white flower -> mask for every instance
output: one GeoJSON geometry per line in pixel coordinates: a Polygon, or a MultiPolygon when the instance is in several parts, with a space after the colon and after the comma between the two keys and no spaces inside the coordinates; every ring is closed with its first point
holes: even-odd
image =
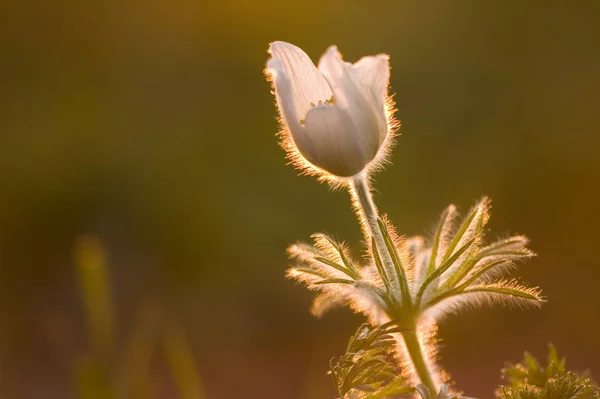
{"type": "Polygon", "coordinates": [[[331,46],[321,58],[317,68],[303,50],[291,44],[283,42],[275,42],[270,45],[269,52],[273,58],[268,59],[266,72],[273,80],[274,90],[284,126],[283,145],[296,166],[309,172],[334,181],[339,177],[350,177],[379,165],[385,156],[391,134],[395,125],[392,116],[391,104],[387,91],[389,80],[389,57],[384,54],[364,57],[354,64],[344,62],[335,46],[331,46]]]}

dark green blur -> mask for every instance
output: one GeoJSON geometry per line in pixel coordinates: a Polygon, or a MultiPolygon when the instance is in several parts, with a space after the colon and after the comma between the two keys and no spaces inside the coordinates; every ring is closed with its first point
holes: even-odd
{"type": "MultiPolygon", "coordinates": [[[[284,278],[286,245],[318,231],[331,232],[360,251],[360,231],[344,192],[331,192],[312,178],[296,176],[276,142],[276,111],[263,72],[269,41],[285,40],[303,47],[314,60],[331,44],[337,44],[347,61],[383,51],[391,55],[391,82],[402,126],[392,165],[376,176],[376,202],[404,234],[427,234],[450,201],[465,210],[484,194],[493,198],[491,234],[526,233],[539,256],[516,272],[527,281],[543,288],[549,303],[540,311],[489,309],[456,316],[441,324],[441,363],[469,396],[489,397],[500,382],[499,370],[506,361],[518,362],[524,349],[542,357],[551,340],[574,368],[591,368],[600,379],[600,266],[599,247],[600,139],[600,1],[358,1],[344,0],[291,2],[263,0],[89,1],[7,1],[0,6],[0,398],[79,398],[73,371],[91,349],[78,273],[72,256],[75,243],[84,233],[97,237],[107,251],[108,276],[115,315],[115,352],[126,351],[140,308],[163,314],[185,333],[207,399],[259,398],[322,399],[334,397],[327,369],[329,358],[339,355],[362,318],[338,310],[319,321],[308,315],[311,293],[284,278]]],[[[170,370],[175,361],[192,362],[179,343],[174,358],[158,352],[148,360],[149,390],[157,398],[177,397],[179,382],[170,370]]]]}

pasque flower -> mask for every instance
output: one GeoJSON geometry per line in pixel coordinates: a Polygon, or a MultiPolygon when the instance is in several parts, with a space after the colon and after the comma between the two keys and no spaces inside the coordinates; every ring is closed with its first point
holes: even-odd
{"type": "MultiPolygon", "coordinates": [[[[517,280],[504,278],[518,262],[532,256],[524,236],[515,236],[491,243],[485,241],[485,227],[489,217],[490,200],[483,198],[458,224],[455,206],[447,207],[431,240],[416,237],[405,239],[397,235],[388,218],[380,216],[371,193],[370,174],[385,160],[397,122],[393,118],[393,105],[387,93],[389,81],[389,57],[383,54],[364,57],[354,64],[344,62],[336,47],[330,47],[321,58],[317,68],[302,50],[288,43],[275,42],[270,45],[266,71],[272,82],[283,126],[282,143],[296,166],[331,183],[348,189],[367,244],[365,262],[354,261],[347,245],[322,234],[314,234],[315,245],[295,244],[288,249],[296,264],[287,274],[319,293],[314,303],[313,311],[317,316],[333,306],[344,304],[367,316],[371,325],[385,337],[378,345],[394,346],[401,375],[388,384],[383,382],[379,358],[362,356],[365,350],[352,350],[331,370],[340,397],[353,390],[351,398],[368,398],[368,392],[375,392],[371,398],[391,397],[406,392],[404,382],[416,387],[423,397],[447,397],[448,389],[443,384],[448,377],[435,364],[437,321],[443,316],[466,308],[495,303],[539,306],[544,301],[539,289],[525,286],[517,280]],[[368,369],[376,366],[375,374],[369,374],[368,369]]],[[[373,343],[376,332],[358,334],[352,342],[373,343]]]]}
{"type": "Polygon", "coordinates": [[[267,63],[266,73],[272,80],[283,125],[283,145],[296,167],[333,181],[353,176],[364,170],[371,170],[383,161],[395,123],[392,117],[391,104],[387,91],[389,80],[389,57],[384,54],[364,57],[354,64],[344,62],[336,47],[332,46],[322,55],[317,68],[303,50],[291,44],[283,42],[273,42],[268,50],[271,56],[267,63]]]}

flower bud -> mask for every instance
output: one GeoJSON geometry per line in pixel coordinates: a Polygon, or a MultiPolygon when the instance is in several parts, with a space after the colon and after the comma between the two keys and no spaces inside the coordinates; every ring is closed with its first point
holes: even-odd
{"type": "Polygon", "coordinates": [[[301,48],[284,42],[275,42],[270,45],[266,73],[271,77],[284,129],[283,136],[283,145],[296,167],[330,180],[352,176],[376,166],[384,157],[393,124],[387,91],[389,79],[389,57],[383,54],[364,57],[354,64],[344,62],[335,46],[331,46],[320,59],[318,69],[301,48]]]}

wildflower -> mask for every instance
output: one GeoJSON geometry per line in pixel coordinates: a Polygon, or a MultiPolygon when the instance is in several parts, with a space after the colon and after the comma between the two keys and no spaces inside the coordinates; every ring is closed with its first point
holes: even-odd
{"type": "Polygon", "coordinates": [[[296,264],[288,272],[288,277],[304,283],[318,293],[311,310],[319,316],[335,305],[346,305],[356,312],[366,315],[370,324],[379,331],[386,331],[384,343],[393,345],[398,356],[399,379],[370,375],[367,369],[381,364],[382,358],[349,355],[331,369],[338,393],[342,396],[353,390],[362,391],[351,397],[366,398],[366,391],[377,390],[373,398],[393,395],[403,391],[407,384],[414,385],[423,398],[448,398],[447,375],[435,365],[437,322],[447,314],[487,304],[516,304],[520,306],[540,306],[544,301],[540,289],[527,287],[515,279],[504,279],[517,263],[534,255],[528,248],[525,236],[515,236],[491,243],[485,241],[485,227],[489,217],[490,200],[484,197],[457,225],[457,211],[452,205],[446,209],[431,240],[418,237],[406,239],[399,237],[387,219],[380,216],[371,194],[370,175],[385,160],[396,125],[392,115],[392,103],[387,94],[389,78],[389,57],[383,54],[365,57],[354,64],[344,62],[335,46],[330,47],[321,58],[317,68],[302,50],[288,43],[274,41],[269,48],[270,56],[266,71],[272,80],[283,127],[283,146],[296,167],[338,186],[344,186],[348,189],[367,244],[365,265],[353,260],[348,246],[322,234],[313,235],[315,245],[297,244],[289,247],[289,254],[296,264]]]}
{"type": "Polygon", "coordinates": [[[284,130],[282,136],[283,145],[295,165],[310,174],[320,175],[325,180],[338,181],[342,178],[350,177],[380,165],[385,156],[391,134],[395,125],[391,113],[391,104],[387,92],[389,80],[389,57],[384,54],[364,57],[354,64],[344,62],[336,47],[332,45],[321,58],[317,68],[303,50],[291,44],[283,42],[275,42],[270,45],[269,52],[272,57],[268,60],[266,72],[272,80],[284,130]]]}

